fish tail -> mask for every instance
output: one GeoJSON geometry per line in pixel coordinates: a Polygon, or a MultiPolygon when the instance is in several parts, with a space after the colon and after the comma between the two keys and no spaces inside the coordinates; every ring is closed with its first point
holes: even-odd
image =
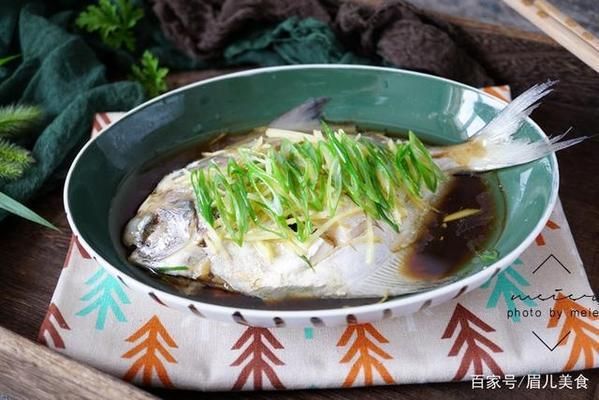
{"type": "Polygon", "coordinates": [[[567,140],[561,140],[566,136],[570,129],[564,133],[545,140],[532,141],[528,138],[518,137],[517,132],[530,114],[538,105],[538,101],[552,91],[552,87],[557,81],[547,81],[547,82],[535,85],[523,93],[506,106],[499,114],[465,143],[438,149],[433,153],[442,169],[453,172],[468,171],[483,172],[523,164],[539,159],[549,154],[576,145],[588,137],[579,137],[567,140]]]}

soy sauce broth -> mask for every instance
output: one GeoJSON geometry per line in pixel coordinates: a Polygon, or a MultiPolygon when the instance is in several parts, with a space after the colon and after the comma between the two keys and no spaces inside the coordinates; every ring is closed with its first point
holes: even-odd
{"type": "MultiPolygon", "coordinates": [[[[462,268],[479,252],[495,240],[503,219],[504,206],[502,193],[494,173],[456,176],[447,193],[438,204],[433,205],[438,212],[431,212],[408,256],[406,271],[416,279],[436,280],[456,274],[468,273],[462,268]],[[443,224],[444,216],[466,208],[481,209],[476,215],[443,224]]],[[[264,128],[258,128],[248,132],[210,135],[198,142],[170,152],[143,165],[129,174],[123,181],[112,204],[111,213],[111,225],[113,240],[122,257],[126,259],[130,251],[119,241],[125,225],[136,213],[138,208],[164,176],[202,157],[202,153],[211,152],[260,134],[264,128]]],[[[339,299],[295,298],[272,301],[265,301],[258,298],[211,287],[190,279],[157,274],[129,263],[133,275],[145,281],[152,280],[154,285],[165,291],[203,302],[234,307],[277,310],[304,310],[341,308],[376,303],[381,298],[339,299]]],[[[402,134],[384,132],[385,136],[406,137],[402,134]]],[[[345,132],[352,131],[344,124],[345,132]]]]}
{"type": "Polygon", "coordinates": [[[445,278],[459,272],[460,267],[478,254],[488,242],[495,226],[499,210],[489,187],[490,182],[478,175],[461,175],[454,177],[448,192],[434,207],[440,212],[429,214],[427,220],[410,252],[408,259],[406,271],[413,277],[425,280],[435,280],[445,278]],[[479,214],[443,223],[444,218],[448,215],[466,209],[480,210],[479,214]]]}

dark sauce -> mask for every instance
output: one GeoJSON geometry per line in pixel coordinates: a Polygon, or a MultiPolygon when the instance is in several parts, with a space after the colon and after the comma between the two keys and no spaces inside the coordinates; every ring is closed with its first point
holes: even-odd
{"type": "MultiPolygon", "coordinates": [[[[456,176],[446,194],[438,204],[433,205],[438,212],[431,212],[423,229],[414,245],[405,267],[408,273],[416,279],[434,281],[467,270],[469,261],[492,241],[502,219],[501,204],[502,200],[494,174],[456,176]],[[444,216],[465,208],[481,209],[479,214],[443,224],[444,216]]],[[[139,206],[152,191],[156,185],[165,175],[202,157],[202,153],[217,150],[248,137],[248,131],[243,134],[215,135],[199,143],[191,144],[148,162],[125,178],[113,202],[112,213],[113,240],[125,260],[131,249],[126,249],[120,240],[123,227],[136,213],[139,206]]],[[[265,301],[258,298],[207,286],[200,282],[184,278],[158,274],[130,264],[131,273],[144,281],[165,291],[203,302],[233,307],[272,310],[308,310],[350,307],[380,302],[381,298],[333,299],[293,298],[274,301],[265,301]]]]}
{"type": "Polygon", "coordinates": [[[420,280],[435,280],[442,279],[457,273],[464,264],[481,252],[487,243],[495,226],[498,211],[493,197],[487,185],[479,175],[461,175],[454,177],[448,192],[435,207],[440,212],[431,212],[409,255],[405,271],[410,276],[420,280]],[[465,209],[480,210],[477,214],[448,222],[442,222],[446,216],[465,209]]]}

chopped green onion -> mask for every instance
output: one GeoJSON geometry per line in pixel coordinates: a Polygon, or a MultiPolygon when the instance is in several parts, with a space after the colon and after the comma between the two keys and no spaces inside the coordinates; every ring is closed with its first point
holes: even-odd
{"type": "Polygon", "coordinates": [[[499,257],[499,251],[495,249],[488,249],[478,254],[479,259],[484,263],[486,264],[490,264],[496,261],[499,257]]]}
{"type": "Polygon", "coordinates": [[[309,259],[304,255],[300,255],[300,258],[307,264],[310,269],[314,270],[314,267],[309,259]]]}
{"type": "Polygon", "coordinates": [[[299,140],[281,139],[277,146],[253,147],[241,147],[236,149],[224,168],[213,162],[206,168],[192,171],[191,178],[198,214],[208,224],[223,235],[242,246],[246,234],[256,228],[267,231],[297,244],[306,242],[318,228],[313,221],[314,213],[327,212],[329,219],[335,216],[344,197],[350,200],[372,219],[384,221],[399,231],[400,217],[406,205],[400,194],[402,190],[415,205],[421,205],[423,188],[435,192],[443,174],[424,146],[411,131],[406,142],[389,140],[385,145],[366,136],[349,136],[341,130],[335,131],[322,122],[322,136],[315,140],[308,140],[308,135],[299,140]]]}
{"type": "Polygon", "coordinates": [[[185,266],[169,266],[167,267],[159,267],[153,268],[156,270],[160,272],[167,272],[180,271],[184,271],[189,270],[189,267],[185,266]]]}

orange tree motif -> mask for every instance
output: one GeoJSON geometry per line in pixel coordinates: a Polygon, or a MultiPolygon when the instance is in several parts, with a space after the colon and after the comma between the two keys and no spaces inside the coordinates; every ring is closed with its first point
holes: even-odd
{"type": "Polygon", "coordinates": [[[594,355],[599,352],[599,328],[591,322],[598,321],[599,317],[592,315],[589,310],[559,292],[556,298],[553,308],[553,312],[549,320],[547,327],[552,328],[556,327],[563,316],[564,321],[559,336],[560,339],[569,336],[560,342],[558,346],[564,346],[573,338],[569,357],[563,369],[565,371],[574,369],[580,357],[584,354],[584,368],[594,368],[594,355]]]}
{"type": "Polygon", "coordinates": [[[72,257],[75,247],[83,259],[92,259],[88,252],[84,249],[75,235],[72,235],[66,257],[62,268],[67,268],[72,257]]]}
{"type": "Polygon", "coordinates": [[[375,369],[386,384],[391,384],[395,383],[393,379],[384,365],[376,356],[384,360],[389,360],[393,358],[390,355],[381,349],[374,341],[383,344],[390,343],[371,323],[364,324],[352,324],[347,327],[336,345],[342,347],[346,346],[355,335],[353,343],[340,361],[340,363],[350,363],[355,357],[355,360],[343,384],[343,387],[351,387],[356,380],[361,370],[364,376],[364,385],[373,385],[373,373],[375,369]]]}
{"type": "Polygon", "coordinates": [[[74,239],[76,246],[83,259],[91,259],[91,257],[88,252],[84,249],[79,240],[75,235],[74,239]]]}
{"type": "Polygon", "coordinates": [[[248,327],[233,346],[231,350],[240,350],[243,346],[248,344],[243,353],[230,365],[235,367],[242,365],[247,359],[247,362],[242,370],[233,386],[232,390],[241,390],[248,380],[250,375],[253,375],[253,388],[260,391],[263,387],[263,374],[267,377],[273,388],[278,389],[286,389],[278,377],[274,369],[269,362],[277,366],[285,365],[273,352],[270,348],[277,349],[283,349],[282,345],[267,328],[248,327]]]}
{"type": "Polygon", "coordinates": [[[174,358],[162,344],[161,339],[171,348],[177,348],[176,344],[156,315],[155,315],[128,338],[127,337],[126,341],[133,343],[146,336],[145,340],[124,354],[123,353],[122,358],[132,358],[139,353],[143,353],[131,366],[122,379],[132,381],[139,371],[143,369],[142,378],[143,385],[151,385],[153,372],[154,370],[157,376],[165,387],[173,387],[172,383],[167,372],[160,355],[169,363],[178,363],[174,358]]]}
{"type": "Polygon", "coordinates": [[[64,349],[65,345],[63,340],[58,331],[52,322],[50,317],[54,317],[59,327],[63,329],[70,330],[70,328],[66,322],[59,309],[54,303],[51,303],[46,314],[39,331],[38,340],[41,343],[48,346],[45,336],[46,333],[48,333],[52,340],[55,348],[59,348],[64,349]]]}
{"type": "Polygon", "coordinates": [[[442,339],[448,339],[453,336],[459,324],[461,329],[457,336],[453,346],[448,354],[449,357],[455,357],[465,345],[465,350],[459,367],[453,380],[462,380],[472,365],[474,370],[474,374],[479,375],[483,374],[483,363],[487,365],[492,372],[496,375],[503,375],[502,370],[492,357],[481,345],[483,345],[493,352],[497,353],[502,352],[502,349],[475,329],[474,327],[478,327],[485,332],[494,332],[495,330],[464,307],[458,303],[442,336],[442,339]]]}
{"type": "MultiPolygon", "coordinates": [[[[551,230],[561,229],[560,228],[560,226],[552,220],[548,220],[545,226],[551,230]]],[[[542,231],[535,239],[537,246],[543,246],[546,244],[542,231]]]]}

